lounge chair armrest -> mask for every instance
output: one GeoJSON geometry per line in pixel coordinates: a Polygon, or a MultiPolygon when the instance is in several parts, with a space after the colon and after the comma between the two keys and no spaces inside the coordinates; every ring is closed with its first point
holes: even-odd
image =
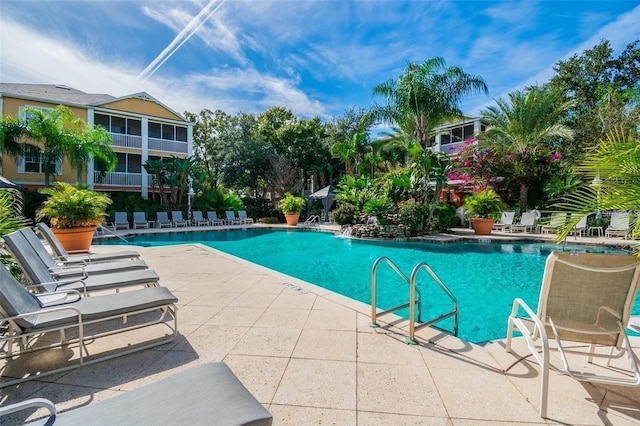
{"type": "MultiPolygon", "coordinates": [[[[549,352],[548,338],[545,327],[543,323],[538,316],[527,304],[522,298],[515,298],[513,304],[512,311],[509,318],[509,323],[514,325],[526,340],[530,350],[538,362],[542,365],[546,362],[548,363],[548,350],[549,352]],[[542,349],[542,353],[538,353],[535,342],[539,333],[542,349]],[[523,319],[533,322],[534,326],[532,330],[526,327],[523,319]],[[520,315],[520,308],[526,315],[520,315]]],[[[510,346],[510,338],[508,344],[510,346]]],[[[508,351],[511,351],[509,346],[508,351]]],[[[509,331],[509,338],[511,334],[509,331]]]]}
{"type": "Polygon", "coordinates": [[[61,266],[48,268],[49,272],[54,276],[59,277],[80,275],[83,277],[80,279],[86,279],[88,275],[85,270],[84,266],[76,265],[70,266],[61,266]]]}
{"type": "Polygon", "coordinates": [[[0,406],[0,417],[6,415],[18,412],[26,409],[35,408],[46,408],[49,412],[49,416],[55,416],[57,412],[55,405],[49,400],[42,398],[33,398],[27,400],[7,405],[0,406]]]}
{"type": "Polygon", "coordinates": [[[0,322],[5,321],[13,320],[21,318],[31,317],[35,314],[39,315],[49,313],[62,311],[69,310],[74,311],[78,318],[78,324],[82,324],[82,314],[80,310],[71,304],[77,301],[77,300],[69,302],[62,303],[55,305],[43,307],[36,312],[30,312],[7,317],[0,318],[0,322]]]}
{"type": "Polygon", "coordinates": [[[67,304],[74,303],[80,300],[82,296],[80,292],[76,290],[70,289],[70,290],[50,292],[46,293],[40,293],[35,295],[40,301],[43,307],[50,307],[59,306],[67,304]],[[69,299],[70,295],[74,297],[73,299],[69,299]],[[47,299],[53,300],[48,303],[47,299]],[[64,295],[64,298],[59,297],[64,295]]]}

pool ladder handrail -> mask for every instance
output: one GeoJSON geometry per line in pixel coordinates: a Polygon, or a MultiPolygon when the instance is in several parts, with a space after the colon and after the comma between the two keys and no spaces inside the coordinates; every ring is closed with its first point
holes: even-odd
{"type": "Polygon", "coordinates": [[[393,312],[404,308],[409,307],[409,335],[406,339],[407,343],[412,344],[417,344],[415,337],[415,330],[428,326],[430,326],[454,315],[454,328],[453,335],[458,336],[459,318],[459,307],[458,302],[453,294],[427,263],[423,262],[415,266],[409,279],[389,258],[383,256],[377,259],[374,263],[371,274],[372,290],[372,319],[370,324],[373,328],[379,326],[376,321],[378,316],[393,312]],[[376,305],[377,297],[377,271],[379,264],[384,261],[409,285],[409,302],[405,304],[394,307],[382,312],[378,313],[376,305]],[[423,269],[427,271],[433,279],[452,301],[454,306],[452,311],[444,313],[433,319],[426,322],[422,322],[421,317],[421,292],[416,288],[417,275],[423,269]],[[417,320],[420,324],[416,326],[415,310],[416,304],[418,308],[418,316],[417,320]]]}
{"type": "Polygon", "coordinates": [[[106,234],[110,234],[126,243],[127,244],[129,244],[128,240],[118,234],[107,227],[106,227],[102,225],[98,225],[97,228],[98,232],[102,233],[102,235],[106,234]]]}

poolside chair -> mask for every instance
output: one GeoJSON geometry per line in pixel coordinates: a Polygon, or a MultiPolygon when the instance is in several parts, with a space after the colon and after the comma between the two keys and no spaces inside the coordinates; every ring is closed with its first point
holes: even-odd
{"type": "Polygon", "coordinates": [[[222,225],[224,224],[224,220],[220,219],[218,219],[216,211],[208,211],[207,213],[207,217],[211,225],[215,226],[216,225],[222,225]]]}
{"type": "Polygon", "coordinates": [[[210,224],[209,220],[205,220],[201,211],[192,211],[192,225],[195,226],[206,226],[210,224]]]}
{"type": "Polygon", "coordinates": [[[80,264],[73,262],[70,265],[63,262],[58,262],[46,249],[32,229],[26,227],[4,236],[5,243],[8,247],[10,252],[23,252],[22,256],[26,258],[29,256],[28,252],[33,252],[47,267],[51,274],[57,277],[63,277],[91,275],[95,275],[133,270],[148,269],[147,264],[142,260],[130,260],[91,264],[80,264]]]}
{"type": "Polygon", "coordinates": [[[206,424],[268,426],[272,424],[272,416],[250,393],[224,362],[196,365],[155,382],[102,401],[81,406],[58,414],[52,402],[41,398],[36,398],[0,407],[0,416],[34,407],[44,407],[48,409],[51,417],[42,421],[55,419],[55,425],[91,425],[96,424],[161,425],[168,424],[201,425],[206,424]]]}
{"type": "Polygon", "coordinates": [[[114,217],[114,222],[112,223],[114,231],[118,230],[119,229],[129,229],[129,224],[126,212],[115,212],[114,217]]]}
{"type": "Polygon", "coordinates": [[[526,212],[522,214],[520,222],[516,224],[512,224],[510,227],[510,232],[514,232],[521,231],[526,232],[535,229],[536,213],[534,212],[526,212]]]}
{"type": "Polygon", "coordinates": [[[581,381],[631,386],[640,386],[640,371],[625,330],[636,298],[640,276],[640,266],[635,256],[607,254],[586,253],[552,252],[547,259],[536,313],[520,298],[515,299],[508,323],[506,350],[510,352],[514,332],[522,334],[534,358],[541,368],[540,417],[546,417],[549,380],[549,370],[554,369],[581,381]],[[571,363],[577,362],[576,354],[586,356],[589,363],[596,357],[612,359],[627,355],[632,368],[623,374],[617,364],[615,370],[601,365],[584,370],[585,364],[573,369],[566,354],[572,354],[571,363]],[[549,356],[550,346],[549,339],[553,339],[562,360],[563,366],[552,366],[549,356]]]}
{"type": "Polygon", "coordinates": [[[623,236],[624,239],[627,239],[631,230],[630,222],[631,220],[631,215],[626,212],[612,212],[610,225],[605,229],[605,238],[608,238],[612,236],[623,236]]]}
{"type": "Polygon", "coordinates": [[[156,223],[160,228],[167,227],[173,227],[173,223],[169,220],[167,212],[157,212],[156,215],[156,219],[157,217],[156,223]]]}
{"type": "Polygon", "coordinates": [[[27,278],[39,292],[44,293],[74,289],[86,294],[92,291],[116,289],[123,287],[139,285],[149,287],[158,285],[159,278],[155,271],[148,269],[117,272],[80,277],[76,276],[65,277],[49,270],[45,262],[38,256],[34,250],[20,250],[20,240],[24,240],[24,236],[18,231],[4,236],[5,243],[9,249],[27,278]]]}
{"type": "Polygon", "coordinates": [[[60,297],[60,301],[46,304],[17,281],[5,267],[0,264],[0,324],[3,332],[0,336],[0,344],[3,348],[0,359],[6,359],[5,366],[10,366],[12,362],[21,363],[21,354],[78,343],[79,358],[77,362],[49,371],[43,371],[42,367],[49,365],[49,362],[37,363],[37,369],[26,376],[0,383],[0,388],[29,380],[65,371],[89,364],[147,349],[169,342],[177,336],[176,297],[165,287],[157,287],[83,298],[75,291],[67,291],[54,295],[60,297]],[[161,338],[156,338],[143,345],[127,345],[123,351],[110,351],[100,358],[93,353],[91,359],[84,359],[88,354],[87,345],[93,339],[157,324],[170,329],[171,333],[161,338]],[[43,333],[60,332],[60,341],[41,337],[43,333]],[[67,338],[67,330],[73,331],[73,338],[67,338]],[[167,321],[168,313],[173,317],[173,322],[167,321]],[[111,321],[115,319],[126,319],[126,321],[111,321]],[[158,314],[151,316],[151,311],[158,314]]]}
{"type": "Polygon", "coordinates": [[[548,224],[541,226],[541,233],[544,234],[555,233],[561,228],[565,226],[567,215],[565,212],[553,212],[550,219],[548,224]]]}
{"type": "Polygon", "coordinates": [[[189,221],[184,219],[182,213],[182,211],[172,211],[171,215],[172,219],[172,223],[174,227],[187,226],[189,226],[189,221]]]}
{"type": "Polygon", "coordinates": [[[241,220],[237,217],[235,215],[234,211],[227,211],[225,212],[226,216],[226,223],[230,225],[238,224],[242,224],[241,220]]]}
{"type": "Polygon", "coordinates": [[[238,213],[238,217],[242,224],[253,224],[255,219],[247,217],[247,215],[246,211],[242,210],[239,210],[238,213]]]}
{"type": "Polygon", "coordinates": [[[51,229],[44,223],[39,222],[36,227],[37,232],[44,237],[56,258],[68,264],[76,262],[77,263],[102,263],[128,259],[137,259],[141,256],[137,251],[131,250],[122,250],[112,253],[94,254],[96,253],[82,254],[69,254],[60,243],[59,241],[51,229]]]}
{"type": "Polygon", "coordinates": [[[515,214],[515,211],[506,211],[501,213],[501,219],[493,225],[493,229],[496,230],[503,231],[501,230],[509,229],[513,222],[515,214]]]}
{"type": "MultiPolygon", "coordinates": [[[[587,225],[587,220],[588,216],[584,215],[580,220],[572,229],[570,232],[571,235],[578,236],[585,236],[587,233],[588,226],[587,225]]],[[[571,221],[572,220],[577,216],[572,214],[570,217],[571,221]]]]}
{"type": "Polygon", "coordinates": [[[143,228],[150,228],[150,223],[146,218],[146,213],[144,212],[134,212],[133,215],[133,227],[134,229],[143,228]]]}

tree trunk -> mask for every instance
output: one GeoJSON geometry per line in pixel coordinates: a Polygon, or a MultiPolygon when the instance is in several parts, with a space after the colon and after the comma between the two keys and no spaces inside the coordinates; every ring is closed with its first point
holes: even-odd
{"type": "Polygon", "coordinates": [[[528,191],[528,184],[524,183],[520,183],[520,207],[521,213],[523,213],[527,211],[528,191]]]}

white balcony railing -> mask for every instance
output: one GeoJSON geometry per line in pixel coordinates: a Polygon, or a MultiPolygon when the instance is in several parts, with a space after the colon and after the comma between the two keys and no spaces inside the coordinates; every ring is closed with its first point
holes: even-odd
{"type": "Polygon", "coordinates": [[[110,133],[113,142],[113,146],[123,147],[130,148],[142,148],[142,140],[141,136],[130,135],[124,134],[114,133],[110,133]]]}
{"type": "Polygon", "coordinates": [[[187,142],[174,141],[170,140],[161,139],[153,138],[149,138],[149,142],[148,146],[150,150],[156,150],[170,152],[182,153],[186,154],[188,151],[188,146],[187,142]]]}
{"type": "Polygon", "coordinates": [[[430,147],[431,151],[434,152],[438,151],[441,152],[452,155],[457,155],[461,151],[465,144],[464,142],[456,142],[452,143],[446,144],[441,144],[438,150],[437,146],[430,147]]]}
{"type": "Polygon", "coordinates": [[[142,173],[131,173],[117,172],[107,173],[103,176],[98,172],[94,172],[94,181],[96,185],[115,186],[120,186],[141,187],[142,183],[142,173]]]}

